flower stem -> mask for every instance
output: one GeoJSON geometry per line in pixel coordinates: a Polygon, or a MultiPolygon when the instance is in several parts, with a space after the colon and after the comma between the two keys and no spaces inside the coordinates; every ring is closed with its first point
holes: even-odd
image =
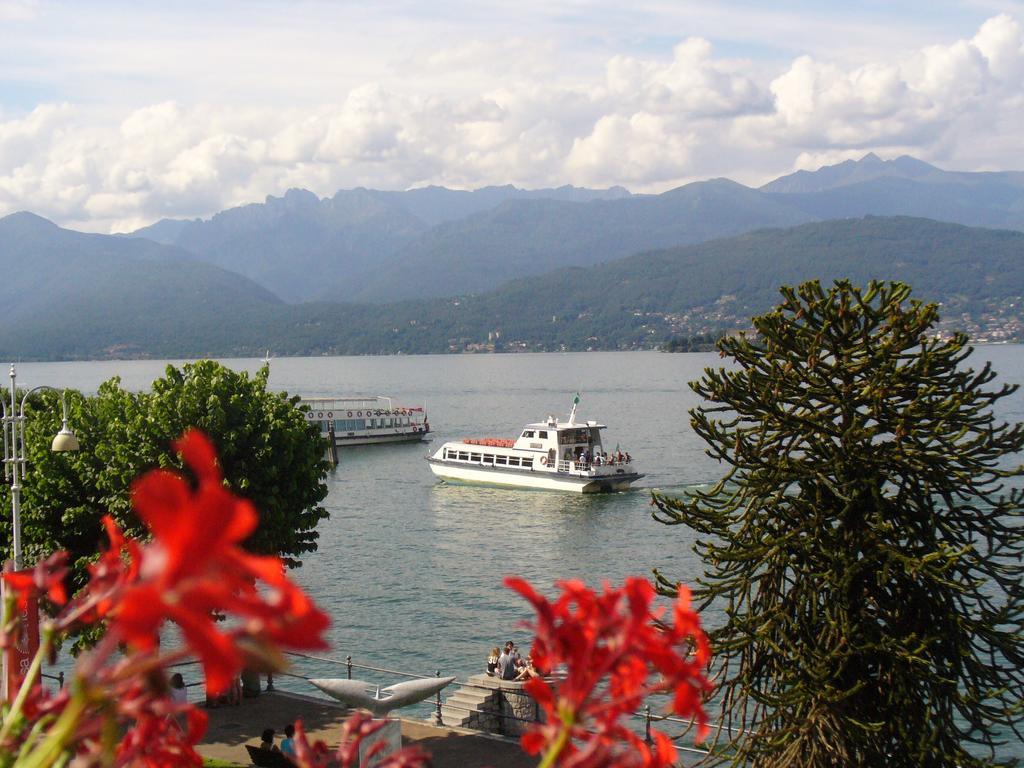
{"type": "Polygon", "coordinates": [[[18,768],[44,768],[55,765],[61,761],[61,757],[74,737],[79,720],[87,707],[87,698],[82,690],[78,690],[70,700],[58,719],[39,746],[30,753],[23,761],[19,760],[18,768]]]}
{"type": "Polygon", "coordinates": [[[0,742],[5,742],[14,724],[18,721],[25,702],[39,675],[43,661],[49,654],[52,643],[53,628],[45,625],[41,629],[41,635],[40,644],[7,715],[0,730],[0,742]]]}
{"type": "Polygon", "coordinates": [[[561,718],[563,726],[556,739],[544,755],[542,760],[537,768],[550,768],[557,764],[557,760],[561,753],[569,742],[571,732],[574,721],[572,714],[563,712],[561,718]]]}

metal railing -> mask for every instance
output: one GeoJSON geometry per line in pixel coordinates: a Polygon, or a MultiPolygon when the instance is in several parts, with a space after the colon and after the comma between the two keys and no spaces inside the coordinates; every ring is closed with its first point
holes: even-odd
{"type": "Polygon", "coordinates": [[[65,684],[65,674],[63,671],[59,671],[56,675],[44,672],[40,672],[40,678],[54,680],[58,682],[58,689],[63,689],[65,684]]]}
{"type": "MultiPolygon", "coordinates": [[[[356,663],[350,653],[343,659],[297,652],[286,652],[286,656],[296,660],[293,671],[277,673],[279,677],[308,681],[318,676],[304,674],[297,670],[302,661],[324,664],[343,669],[346,678],[351,680],[355,671],[385,674],[407,679],[427,679],[441,676],[441,670],[435,670],[433,674],[421,674],[379,666],[356,663]]],[[[707,749],[677,743],[692,732],[696,725],[695,720],[653,713],[649,703],[643,710],[630,713],[648,744],[653,743],[652,726],[657,723],[674,724],[683,727],[680,733],[668,735],[679,751],[705,756],[711,753],[707,749]]],[[[521,732],[524,726],[541,720],[542,714],[538,708],[534,717],[524,717],[504,710],[500,707],[483,713],[500,724],[498,732],[490,731],[493,735],[507,736],[509,732],[521,732]]],[[[447,690],[454,692],[462,690],[478,690],[491,694],[500,693],[506,697],[510,694],[525,697],[529,695],[515,687],[482,685],[471,680],[456,678],[447,690]]],[[[430,705],[432,709],[431,717],[435,725],[444,725],[442,710],[444,704],[440,690],[430,705]]],[[[734,734],[745,733],[746,729],[712,723],[712,730],[734,734]]],[[[274,676],[268,673],[266,691],[275,691],[274,676]]],[[[186,667],[199,665],[198,661],[192,660],[178,663],[173,667],[186,667]]],[[[64,684],[64,672],[57,675],[42,675],[64,684]]],[[[202,686],[204,682],[186,683],[186,687],[202,686]]],[[[495,681],[501,684],[520,681],[495,681]]]]}
{"type": "MultiPolygon", "coordinates": [[[[440,670],[435,670],[434,675],[424,675],[382,667],[354,663],[351,654],[347,655],[344,661],[324,656],[295,652],[285,652],[286,656],[298,659],[303,659],[340,666],[344,666],[347,679],[351,680],[353,670],[368,671],[398,676],[410,679],[428,679],[441,676],[440,670]]],[[[435,696],[433,717],[436,725],[443,725],[441,691],[435,696]]],[[[283,672],[280,676],[309,681],[312,677],[292,672],[283,672]]],[[[267,691],[273,691],[273,676],[269,675],[267,691]]],[[[458,684],[459,680],[455,680],[452,684],[458,684]]]]}

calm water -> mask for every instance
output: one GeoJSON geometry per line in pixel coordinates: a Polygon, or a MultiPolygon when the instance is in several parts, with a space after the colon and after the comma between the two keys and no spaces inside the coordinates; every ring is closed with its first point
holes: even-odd
{"type": "MultiPolygon", "coordinates": [[[[709,459],[688,424],[687,410],[698,402],[685,383],[721,362],[716,354],[579,353],[568,354],[274,359],[271,365],[270,387],[310,395],[386,394],[405,405],[426,405],[434,432],[432,444],[347,448],[329,480],[330,493],[325,503],[332,517],[321,526],[319,550],[308,555],[296,577],[333,616],[331,657],[420,674],[473,674],[481,669],[489,648],[511,637],[526,646],[527,634],[516,626],[529,615],[524,602],[501,585],[505,574],[521,574],[550,593],[557,578],[580,577],[592,583],[658,570],[687,582],[701,569],[691,550],[692,533],[682,526],[666,527],[650,518],[650,489],[672,490],[716,479],[723,470],[709,459]],[[443,441],[466,436],[514,437],[523,424],[553,413],[566,417],[575,391],[581,392],[580,417],[606,422],[606,448],[629,450],[646,476],[631,493],[595,496],[439,485],[423,458],[443,441]]],[[[163,363],[136,361],[20,365],[19,382],[26,385],[47,384],[91,390],[111,376],[120,375],[126,388],[142,389],[163,372],[163,363]]],[[[1021,346],[979,347],[976,365],[988,358],[1007,382],[1024,382],[1021,346]]],[[[1024,422],[1024,398],[1018,393],[1003,403],[1000,413],[1007,420],[1024,422]]],[[[260,360],[227,360],[232,368],[256,370],[260,360]]],[[[305,674],[338,675],[338,668],[303,666],[305,674]]],[[[393,676],[366,672],[362,677],[386,684],[393,676]]]]}

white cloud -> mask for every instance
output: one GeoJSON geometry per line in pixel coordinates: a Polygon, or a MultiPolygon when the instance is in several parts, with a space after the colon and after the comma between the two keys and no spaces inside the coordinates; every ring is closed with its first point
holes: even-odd
{"type": "Polygon", "coordinates": [[[38,3],[34,0],[0,0],[0,22],[7,21],[25,21],[34,19],[38,12],[38,3]]]}
{"type": "MultiPolygon", "coordinates": [[[[294,82],[295,100],[257,99],[249,81],[229,98],[201,89],[203,97],[147,98],[127,106],[115,100],[54,100],[0,121],[0,215],[27,208],[66,225],[97,230],[133,228],[164,216],[197,217],[299,186],[327,196],[344,187],[404,188],[434,183],[466,188],[507,182],[532,187],[572,183],[596,186],[624,184],[637,191],[658,191],[698,178],[720,175],[755,184],[795,168],[809,168],[875,151],[886,156],[905,152],[955,168],[1024,168],[1024,49],[1017,19],[1002,13],[985,21],[972,36],[856,60],[813,53],[776,63],[720,55],[704,36],[683,36],[667,54],[612,51],[600,60],[571,54],[550,39],[473,37],[391,53],[388,67],[364,71],[357,54],[324,63],[324,73],[312,76],[319,99],[310,100],[302,82],[294,82]]],[[[165,93],[149,79],[168,59],[161,53],[140,75],[154,93],[165,93]]],[[[273,91],[289,75],[258,70],[273,91]]],[[[284,34],[286,52],[293,53],[298,26],[284,34]]],[[[193,45],[183,50],[182,59],[206,49],[193,45]]],[[[0,11],[32,4],[0,2],[0,11]]],[[[254,50],[241,57],[259,68],[254,50]]],[[[135,41],[130,55],[141,56],[142,43],[135,41]]],[[[184,62],[184,71],[192,73],[199,64],[184,62]]],[[[84,62],[84,50],[67,55],[84,62]]]]}
{"type": "Polygon", "coordinates": [[[618,115],[604,116],[598,121],[590,135],[575,141],[566,162],[566,168],[570,175],[585,184],[606,185],[616,183],[648,185],[685,176],[693,137],[680,134],[670,129],[664,118],[649,113],[639,112],[627,118],[618,115]]]}
{"type": "MultiPolygon", "coordinates": [[[[1024,126],[1021,108],[1022,82],[1020,75],[1024,60],[1019,24],[1006,14],[989,19],[974,38],[927,47],[900,60],[869,63],[850,69],[804,56],[794,61],[788,70],[770,82],[774,108],[770,114],[736,120],[734,135],[738,141],[764,147],[789,146],[819,152],[899,146],[924,157],[957,156],[958,149],[948,144],[945,137],[963,123],[989,122],[993,134],[1011,125],[1015,131],[1024,126]]],[[[1024,159],[1020,153],[1002,158],[1003,166],[1020,164],[1024,159]]]]}
{"type": "Polygon", "coordinates": [[[607,66],[607,79],[610,95],[620,107],[628,104],[651,111],[673,114],[680,117],[726,117],[766,107],[760,90],[752,78],[739,70],[741,63],[713,59],[711,43],[701,38],[689,38],[674,47],[672,60],[666,64],[617,55],[607,66]]]}

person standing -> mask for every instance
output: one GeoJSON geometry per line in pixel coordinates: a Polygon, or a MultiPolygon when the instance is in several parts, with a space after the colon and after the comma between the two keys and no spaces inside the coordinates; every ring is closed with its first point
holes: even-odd
{"type": "Polygon", "coordinates": [[[182,674],[175,672],[170,678],[169,684],[170,688],[170,697],[171,701],[177,704],[183,704],[187,703],[187,693],[182,674]]]}

